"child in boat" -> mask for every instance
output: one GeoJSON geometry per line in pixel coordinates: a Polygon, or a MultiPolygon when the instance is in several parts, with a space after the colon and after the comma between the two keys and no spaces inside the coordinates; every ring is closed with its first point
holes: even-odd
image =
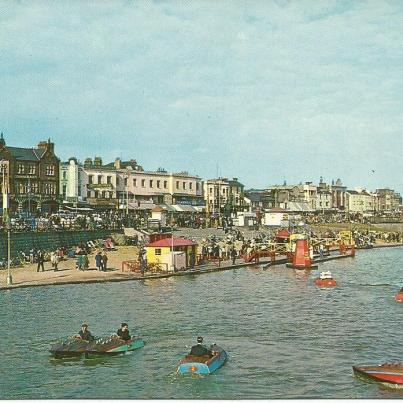
{"type": "Polygon", "coordinates": [[[197,338],[197,345],[192,346],[190,353],[190,355],[196,356],[200,356],[209,355],[210,357],[212,356],[212,352],[207,347],[202,344],[203,342],[203,337],[199,336],[197,338]]]}

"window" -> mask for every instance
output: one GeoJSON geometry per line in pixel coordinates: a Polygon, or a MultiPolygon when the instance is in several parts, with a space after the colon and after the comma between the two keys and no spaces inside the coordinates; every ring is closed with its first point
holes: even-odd
{"type": "Polygon", "coordinates": [[[67,185],[63,185],[62,194],[63,194],[63,198],[66,198],[66,195],[67,185]]]}
{"type": "Polygon", "coordinates": [[[118,186],[120,182],[118,175],[116,178],[116,186],[118,186]]]}
{"type": "Polygon", "coordinates": [[[191,181],[189,184],[189,189],[192,190],[193,186],[192,187],[193,183],[191,181]]]}
{"type": "Polygon", "coordinates": [[[112,177],[111,176],[107,176],[107,184],[111,184],[112,177]]]}
{"type": "Polygon", "coordinates": [[[90,198],[91,196],[91,191],[87,191],[87,197],[90,198]]]}
{"type": "Polygon", "coordinates": [[[209,189],[209,193],[212,194],[213,188],[210,187],[209,189]]]}
{"type": "Polygon", "coordinates": [[[133,187],[137,187],[137,180],[135,179],[133,179],[133,187]]]}
{"type": "Polygon", "coordinates": [[[29,172],[27,173],[31,174],[31,175],[36,173],[36,166],[31,164],[29,166],[29,172]]]}
{"type": "Polygon", "coordinates": [[[186,189],[186,182],[184,182],[182,183],[183,189],[186,189]]]}
{"type": "Polygon", "coordinates": [[[142,179],[141,182],[141,186],[144,187],[145,187],[145,179],[142,179]]]}
{"type": "Polygon", "coordinates": [[[55,168],[54,165],[46,165],[45,168],[45,174],[48,176],[52,176],[56,173],[54,172],[55,168]]]}
{"type": "Polygon", "coordinates": [[[128,184],[128,177],[125,177],[124,180],[124,186],[127,186],[128,184]]]}
{"type": "Polygon", "coordinates": [[[89,184],[93,184],[93,175],[89,175],[88,178],[88,182],[89,184]]]}
{"type": "Polygon", "coordinates": [[[102,175],[98,175],[98,184],[101,184],[102,182],[102,175]]]}
{"type": "Polygon", "coordinates": [[[155,252],[156,257],[157,255],[160,256],[161,254],[161,249],[157,248],[156,247],[155,252]]]}
{"type": "Polygon", "coordinates": [[[24,174],[25,170],[25,168],[23,164],[18,164],[17,167],[17,173],[20,174],[24,174]]]}
{"type": "Polygon", "coordinates": [[[153,180],[149,180],[149,187],[152,188],[153,186],[153,180]]]}
{"type": "Polygon", "coordinates": [[[66,180],[67,178],[67,172],[65,171],[63,171],[63,179],[66,180]]]}
{"type": "Polygon", "coordinates": [[[176,189],[179,189],[179,181],[176,181],[176,189]]]}
{"type": "Polygon", "coordinates": [[[196,190],[199,191],[200,186],[199,182],[196,182],[196,190]]]}
{"type": "Polygon", "coordinates": [[[157,180],[157,188],[160,188],[160,180],[157,180]]]}
{"type": "Polygon", "coordinates": [[[167,189],[167,181],[164,181],[164,188],[167,189]]]}

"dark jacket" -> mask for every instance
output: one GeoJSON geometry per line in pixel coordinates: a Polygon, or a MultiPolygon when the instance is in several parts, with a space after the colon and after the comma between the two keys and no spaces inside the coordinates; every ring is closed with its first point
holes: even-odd
{"type": "Polygon", "coordinates": [[[212,355],[210,350],[205,346],[201,344],[196,344],[198,345],[192,346],[190,353],[190,355],[197,356],[210,355],[210,356],[212,355]]]}
{"type": "Polygon", "coordinates": [[[131,337],[129,333],[129,330],[123,330],[120,328],[119,330],[118,328],[117,334],[121,339],[127,341],[131,339],[131,337]]]}
{"type": "Polygon", "coordinates": [[[79,333],[80,336],[83,340],[90,341],[94,340],[94,336],[89,332],[91,331],[85,330],[87,331],[80,330],[79,333]]]}

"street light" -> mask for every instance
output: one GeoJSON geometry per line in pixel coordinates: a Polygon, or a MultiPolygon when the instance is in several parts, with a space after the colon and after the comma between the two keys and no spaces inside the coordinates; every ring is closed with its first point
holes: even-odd
{"type": "Polygon", "coordinates": [[[128,218],[129,210],[129,202],[128,189],[129,173],[127,169],[126,171],[125,177],[126,181],[125,185],[126,187],[126,215],[128,218]]]}
{"type": "Polygon", "coordinates": [[[3,222],[5,218],[7,222],[6,226],[7,230],[7,270],[8,268],[7,277],[7,285],[12,285],[11,266],[11,223],[9,213],[9,197],[8,180],[6,183],[6,172],[8,175],[8,162],[3,160],[0,161],[3,183],[2,191],[3,195],[3,222]]]}

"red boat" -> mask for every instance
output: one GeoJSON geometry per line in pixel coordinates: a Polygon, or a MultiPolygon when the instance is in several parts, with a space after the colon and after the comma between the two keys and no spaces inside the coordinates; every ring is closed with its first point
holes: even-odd
{"type": "Polygon", "coordinates": [[[355,375],[359,378],[365,381],[377,382],[382,384],[383,386],[395,388],[403,388],[403,363],[398,363],[392,364],[384,363],[386,364],[363,366],[353,366],[353,370],[355,375]]]}
{"type": "Polygon", "coordinates": [[[314,284],[318,286],[336,286],[337,284],[336,280],[333,278],[331,272],[321,272],[318,278],[315,279],[314,284]]]}
{"type": "Polygon", "coordinates": [[[396,294],[395,299],[395,300],[399,302],[403,302],[403,288],[396,294]]]}

